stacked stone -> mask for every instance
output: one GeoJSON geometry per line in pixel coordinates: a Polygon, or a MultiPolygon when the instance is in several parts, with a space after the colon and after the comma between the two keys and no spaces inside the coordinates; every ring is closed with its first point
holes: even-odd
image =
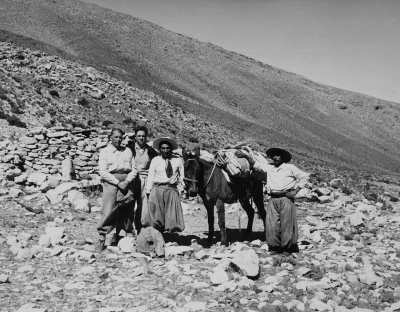
{"type": "Polygon", "coordinates": [[[25,136],[19,139],[19,142],[12,142],[9,140],[0,142],[2,147],[0,154],[0,160],[8,169],[13,177],[22,174],[18,167],[12,165],[15,160],[15,156],[18,154],[23,161],[25,170],[30,171],[36,171],[51,175],[63,174],[63,168],[72,162],[73,172],[73,177],[77,180],[100,180],[98,173],[99,169],[98,164],[99,151],[107,145],[108,135],[108,131],[92,129],[91,130],[56,128],[49,129],[43,128],[37,128],[32,130],[25,136]]]}

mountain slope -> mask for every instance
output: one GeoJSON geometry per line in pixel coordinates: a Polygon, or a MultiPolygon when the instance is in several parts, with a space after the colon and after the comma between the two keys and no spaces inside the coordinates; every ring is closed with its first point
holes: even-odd
{"type": "Polygon", "coordinates": [[[399,172],[400,151],[400,108],[397,104],[315,83],[303,77],[280,70],[241,55],[169,31],[143,20],[73,0],[2,0],[0,4],[0,29],[4,30],[4,40],[19,40],[24,46],[41,45],[45,51],[64,56],[69,59],[79,61],[127,81],[138,87],[154,92],[170,103],[208,119],[212,123],[219,124],[236,133],[264,141],[268,145],[281,145],[294,151],[295,156],[301,159],[311,159],[315,162],[346,164],[354,168],[386,169],[399,172]],[[22,36],[35,40],[25,40],[22,36]]]}

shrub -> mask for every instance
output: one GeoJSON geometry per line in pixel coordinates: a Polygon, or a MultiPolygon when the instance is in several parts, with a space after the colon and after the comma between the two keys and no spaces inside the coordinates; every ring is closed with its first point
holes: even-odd
{"type": "Polygon", "coordinates": [[[58,91],[54,90],[49,90],[49,94],[54,97],[59,97],[59,95],[58,91]]]}
{"type": "Polygon", "coordinates": [[[113,122],[108,120],[106,120],[102,122],[102,126],[107,127],[111,124],[113,124],[113,122]]]}
{"type": "Polygon", "coordinates": [[[48,112],[50,116],[54,116],[56,114],[56,110],[53,108],[51,106],[48,110],[48,112]]]}
{"type": "Polygon", "coordinates": [[[136,121],[131,118],[127,118],[122,121],[124,125],[125,124],[128,125],[135,127],[136,125],[136,121]]]}
{"type": "Polygon", "coordinates": [[[194,137],[189,137],[188,141],[189,139],[189,142],[194,143],[199,143],[199,139],[194,137]]]}
{"type": "Polygon", "coordinates": [[[8,121],[9,125],[14,126],[16,126],[22,128],[27,128],[27,126],[25,122],[21,121],[18,117],[13,115],[9,115],[0,110],[0,119],[4,119],[8,121]]]}
{"type": "Polygon", "coordinates": [[[85,107],[88,107],[89,103],[89,101],[84,97],[80,97],[77,101],[78,104],[85,107]]]}

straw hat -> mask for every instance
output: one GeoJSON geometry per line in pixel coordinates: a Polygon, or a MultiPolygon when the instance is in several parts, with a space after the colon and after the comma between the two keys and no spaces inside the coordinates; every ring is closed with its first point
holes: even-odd
{"type": "Polygon", "coordinates": [[[173,150],[174,150],[178,148],[178,144],[175,141],[168,137],[163,137],[156,139],[153,143],[153,148],[160,150],[160,143],[165,142],[171,143],[170,144],[173,150]]]}

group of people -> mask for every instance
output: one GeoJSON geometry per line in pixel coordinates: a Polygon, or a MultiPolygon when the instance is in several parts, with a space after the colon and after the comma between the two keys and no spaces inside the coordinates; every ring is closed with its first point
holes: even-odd
{"type": "Polygon", "coordinates": [[[162,232],[176,233],[184,230],[184,222],[182,209],[177,188],[183,181],[183,163],[180,157],[172,152],[178,147],[176,142],[169,138],[160,138],[154,141],[152,147],[147,144],[148,129],[144,126],[136,128],[134,141],[126,146],[122,145],[124,133],[121,129],[113,128],[110,135],[110,143],[99,153],[99,172],[103,182],[102,214],[97,230],[99,234],[99,250],[105,249],[106,235],[115,228],[116,232],[111,240],[111,245],[117,245],[120,231],[124,230],[128,236],[140,233],[142,227],[150,226],[162,232]]]}
{"type": "MultiPolygon", "coordinates": [[[[128,236],[140,232],[143,227],[152,227],[160,231],[174,234],[183,231],[185,227],[182,209],[179,196],[178,185],[182,184],[184,177],[184,170],[182,158],[173,152],[178,146],[176,142],[169,138],[160,138],[154,141],[152,147],[147,144],[148,129],[143,126],[136,128],[134,141],[126,146],[122,144],[124,132],[116,128],[111,131],[110,144],[100,152],[99,161],[100,175],[103,181],[103,203],[102,214],[98,228],[99,237],[99,249],[104,250],[106,235],[116,227],[116,231],[111,241],[111,245],[117,245],[120,231],[124,230],[128,236]]],[[[309,175],[290,163],[292,157],[289,152],[280,148],[271,148],[266,151],[267,156],[271,159],[271,163],[260,163],[247,154],[238,151],[235,156],[248,159],[251,169],[265,173],[266,179],[266,191],[269,196],[265,223],[266,231],[266,241],[273,253],[289,253],[296,250],[298,236],[297,213],[294,201],[295,195],[306,185],[309,175]]]]}

